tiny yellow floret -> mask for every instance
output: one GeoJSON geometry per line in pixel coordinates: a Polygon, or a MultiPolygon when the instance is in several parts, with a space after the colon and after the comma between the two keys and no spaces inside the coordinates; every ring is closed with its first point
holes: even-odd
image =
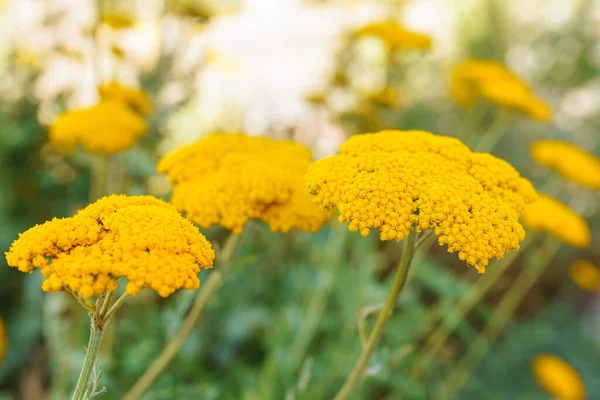
{"type": "Polygon", "coordinates": [[[144,90],[130,88],[123,86],[115,82],[113,82],[99,87],[98,92],[102,100],[111,100],[118,101],[126,105],[141,115],[149,115],[153,110],[153,106],[149,96],[144,90]]]}
{"type": "Polygon", "coordinates": [[[548,104],[543,100],[535,95],[525,83],[505,66],[495,61],[472,59],[468,59],[456,65],[452,72],[450,83],[450,90],[452,96],[458,104],[464,107],[469,107],[475,104],[478,98],[482,98],[507,108],[519,111],[538,121],[545,122],[550,119],[552,111],[548,104]]]}
{"type": "Polygon", "coordinates": [[[350,231],[359,231],[365,237],[372,228],[379,229],[381,240],[403,240],[411,230],[433,229],[441,245],[448,245],[448,252],[458,252],[458,257],[483,273],[490,257],[500,258],[511,249],[518,249],[526,234],[518,219],[525,205],[538,197],[532,185],[507,163],[486,153],[474,153],[457,139],[419,131],[383,131],[378,133],[353,136],[341,146],[339,155],[329,157],[311,164],[306,177],[308,190],[316,202],[325,209],[337,208],[340,213],[339,222],[349,222],[350,231]]]}
{"type": "Polygon", "coordinates": [[[358,37],[365,36],[373,36],[388,44],[392,49],[401,50],[427,50],[431,48],[432,40],[430,36],[423,34],[410,31],[401,26],[397,21],[389,20],[369,24],[362,27],[355,31],[353,35],[358,37]]]}
{"type": "Polygon", "coordinates": [[[204,228],[217,224],[229,229],[236,234],[240,234],[248,220],[256,219],[266,222],[272,231],[287,232],[292,229],[316,232],[330,216],[313,203],[304,191],[303,177],[311,161],[310,150],[300,144],[288,141],[276,141],[266,137],[254,137],[237,133],[225,134],[213,134],[195,143],[177,150],[161,159],[158,164],[157,171],[168,175],[170,182],[174,185],[171,203],[192,221],[204,228]]]}
{"type": "Polygon", "coordinates": [[[585,219],[571,209],[565,204],[554,198],[548,195],[539,193],[539,200],[526,206],[522,216],[523,224],[529,229],[540,231],[544,231],[556,237],[567,244],[575,247],[582,248],[587,247],[591,240],[591,232],[585,219]]]}
{"type": "Polygon", "coordinates": [[[569,274],[572,280],[581,288],[591,293],[597,293],[600,289],[600,269],[590,262],[586,260],[580,259],[572,263],[569,269],[569,274]]]}
{"type": "Polygon", "coordinates": [[[582,400],[586,398],[586,389],[583,381],[576,369],[560,357],[550,354],[541,354],[534,357],[532,361],[532,368],[534,376],[539,385],[551,396],[558,400],[582,400]]]}
{"type": "Polygon", "coordinates": [[[592,189],[600,190],[600,159],[593,154],[567,141],[552,139],[536,140],[532,145],[530,149],[531,156],[540,164],[554,169],[565,178],[592,189]]]}
{"type": "Polygon", "coordinates": [[[126,291],[131,295],[136,295],[144,288],[151,288],[164,298],[180,288],[195,289],[199,287],[198,271],[202,268],[211,268],[215,255],[210,244],[203,235],[170,204],[150,196],[136,196],[112,195],[101,199],[82,210],[72,217],[52,220],[32,228],[20,235],[6,254],[8,265],[17,268],[22,272],[30,272],[39,269],[45,278],[41,288],[47,292],[67,290],[86,298],[117,289],[119,277],[128,280],[126,291]]]}
{"type": "Polygon", "coordinates": [[[145,135],[147,131],[147,124],[138,114],[119,101],[107,100],[99,103],[89,108],[63,112],[54,122],[49,130],[49,139],[53,146],[61,152],[71,152],[79,142],[88,152],[110,155],[123,151],[133,146],[139,138],[145,135]]]}

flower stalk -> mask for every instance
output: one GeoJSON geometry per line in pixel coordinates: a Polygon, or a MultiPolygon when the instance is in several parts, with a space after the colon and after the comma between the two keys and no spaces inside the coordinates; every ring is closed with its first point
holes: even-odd
{"type": "Polygon", "coordinates": [[[358,359],[346,381],[333,400],[344,400],[351,394],[353,389],[361,379],[376,345],[381,337],[385,325],[393,313],[398,297],[407,279],[408,273],[415,251],[415,246],[417,234],[415,231],[411,231],[404,244],[403,254],[395,275],[393,284],[384,306],[378,316],[375,325],[362,349],[358,359]]]}

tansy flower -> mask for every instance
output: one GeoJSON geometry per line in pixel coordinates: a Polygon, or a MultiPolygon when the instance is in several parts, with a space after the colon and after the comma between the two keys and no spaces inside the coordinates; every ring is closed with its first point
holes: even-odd
{"type": "Polygon", "coordinates": [[[4,321],[4,320],[1,315],[0,318],[0,366],[3,361],[5,357],[8,350],[8,344],[6,328],[4,321]]]}
{"type": "Polygon", "coordinates": [[[74,217],[53,220],[34,227],[19,236],[6,254],[7,264],[24,272],[30,272],[39,269],[45,278],[42,284],[42,290],[49,291],[67,290],[86,298],[117,289],[119,277],[127,280],[126,293],[136,296],[142,288],[151,288],[164,298],[180,288],[194,289],[199,286],[198,273],[200,268],[211,268],[215,255],[209,242],[192,224],[181,216],[173,206],[150,196],[119,196],[113,195],[99,200],[80,211],[74,217]]]}
{"type": "Polygon", "coordinates": [[[148,95],[145,91],[141,90],[124,87],[117,83],[113,82],[99,87],[98,90],[99,94],[103,100],[111,100],[118,101],[126,105],[135,111],[142,115],[147,115],[151,113],[153,109],[152,103],[148,95]]]}
{"type": "Polygon", "coordinates": [[[585,260],[577,260],[569,267],[569,274],[571,278],[578,286],[587,291],[593,293],[600,291],[600,270],[590,262],[585,260]]]}
{"type": "Polygon", "coordinates": [[[567,141],[551,139],[536,140],[530,148],[531,156],[540,164],[556,169],[560,174],[566,178],[582,185],[596,190],[600,189],[600,159],[593,154],[586,151],[567,141]]]}
{"type": "Polygon", "coordinates": [[[353,33],[356,36],[373,36],[378,38],[389,45],[391,48],[399,50],[411,50],[415,49],[422,50],[427,50],[431,48],[432,39],[426,35],[410,31],[401,26],[398,22],[391,20],[368,24],[360,28],[353,33]]]}
{"type": "Polygon", "coordinates": [[[242,134],[214,134],[188,146],[179,149],[161,159],[157,167],[158,172],[167,174],[174,187],[171,202],[192,221],[205,228],[218,224],[240,235],[247,220],[256,219],[266,222],[273,231],[286,232],[294,228],[312,232],[318,230],[330,214],[319,209],[304,191],[303,177],[311,161],[311,153],[305,146],[289,141],[275,141],[265,137],[253,137],[242,134]]]}
{"type": "Polygon", "coordinates": [[[500,63],[486,60],[470,59],[460,63],[453,69],[450,84],[451,94],[457,103],[464,107],[468,107],[474,105],[478,98],[482,98],[504,107],[522,112],[532,118],[542,122],[548,121],[551,115],[551,110],[545,101],[539,98],[513,73],[500,63]]]}
{"type": "Polygon", "coordinates": [[[63,112],[58,117],[49,129],[49,138],[54,147],[64,152],[72,151],[77,144],[81,143],[88,152],[110,155],[123,151],[133,146],[138,139],[147,133],[147,124],[139,115],[120,102],[112,100],[110,101],[103,101],[89,108],[63,112]]]}
{"type": "Polygon", "coordinates": [[[536,380],[541,387],[552,397],[560,400],[582,400],[586,398],[586,391],[584,383],[580,375],[571,365],[561,358],[551,354],[541,354],[534,357],[532,364],[532,369],[536,380]]]}
{"type": "Polygon", "coordinates": [[[317,203],[325,209],[337,208],[340,213],[339,222],[349,222],[349,229],[366,236],[373,227],[379,229],[381,240],[403,240],[411,230],[433,229],[441,245],[447,244],[449,252],[458,252],[459,258],[483,272],[491,257],[499,258],[512,249],[518,249],[526,233],[518,221],[524,205],[536,199],[536,192],[528,181],[520,177],[519,173],[507,163],[486,153],[473,153],[458,140],[421,131],[383,131],[378,133],[353,136],[340,147],[340,154],[316,162],[310,166],[306,178],[308,189],[317,203]]]}
{"type": "Polygon", "coordinates": [[[528,228],[534,230],[542,230],[558,238],[562,241],[572,246],[580,248],[586,247],[591,242],[591,233],[587,223],[584,218],[570,209],[567,205],[548,195],[540,193],[539,200],[526,206],[522,216],[524,225],[528,228]]]}

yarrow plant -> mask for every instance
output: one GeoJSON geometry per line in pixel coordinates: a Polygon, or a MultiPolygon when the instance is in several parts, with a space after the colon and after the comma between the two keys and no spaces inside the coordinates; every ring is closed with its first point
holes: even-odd
{"type": "Polygon", "coordinates": [[[535,141],[530,148],[530,152],[533,159],[540,164],[556,170],[563,177],[591,189],[600,190],[600,159],[593,154],[569,142],[555,139],[544,139],[535,141]]]}
{"type": "Polygon", "coordinates": [[[600,269],[589,261],[583,259],[579,259],[572,263],[569,268],[569,275],[574,282],[581,288],[586,291],[592,293],[597,293],[600,289],[600,269]]]}
{"type": "Polygon", "coordinates": [[[524,225],[529,229],[539,231],[544,231],[558,238],[562,241],[574,247],[583,248],[587,247],[591,241],[591,231],[585,219],[574,211],[570,209],[567,205],[548,195],[540,193],[538,200],[526,206],[523,212],[522,219],[524,225]]]}
{"type": "Polygon", "coordinates": [[[226,134],[213,134],[193,144],[181,148],[159,160],[157,170],[168,175],[170,182],[174,185],[171,203],[189,219],[204,228],[218,224],[230,230],[235,234],[240,234],[249,220],[265,221],[273,232],[287,232],[294,228],[315,233],[329,217],[330,213],[319,209],[305,192],[303,178],[311,161],[311,150],[300,144],[288,141],[276,141],[266,137],[254,137],[238,133],[226,134]]]}
{"type": "Polygon", "coordinates": [[[503,107],[521,112],[538,121],[545,122],[551,118],[551,109],[545,101],[535,95],[524,82],[504,65],[494,61],[474,59],[468,59],[455,66],[453,70],[450,83],[451,95],[460,106],[467,107],[473,106],[480,97],[503,107]]]}
{"type": "Polygon", "coordinates": [[[587,398],[586,388],[582,378],[576,369],[563,359],[553,354],[537,354],[532,361],[532,369],[536,380],[541,387],[553,398],[559,399],[580,400],[587,398]]]}
{"type": "Polygon", "coordinates": [[[488,154],[472,152],[458,140],[421,131],[385,131],[377,133],[354,136],[341,146],[339,155],[328,157],[311,165],[306,176],[307,188],[317,204],[326,209],[336,208],[340,213],[339,222],[348,222],[350,231],[359,231],[364,237],[373,229],[378,229],[381,240],[406,240],[403,255],[387,300],[352,372],[336,397],[339,400],[347,398],[366,367],[371,354],[404,284],[415,249],[417,232],[431,231],[437,235],[440,245],[448,245],[448,252],[457,252],[460,259],[477,268],[480,273],[484,272],[490,258],[499,258],[511,250],[517,250],[526,233],[518,221],[525,205],[534,201],[537,196],[531,184],[507,163],[488,154]]]}
{"type": "Polygon", "coordinates": [[[118,101],[126,105],[141,115],[147,115],[151,114],[153,110],[153,106],[149,96],[144,90],[138,89],[134,89],[120,85],[120,83],[112,82],[107,84],[103,85],[98,88],[98,92],[102,100],[107,100],[118,101]]]}
{"type": "Polygon", "coordinates": [[[432,42],[431,38],[427,35],[410,31],[401,26],[397,21],[391,20],[387,20],[369,24],[362,27],[355,31],[353,35],[358,37],[369,36],[374,36],[386,43],[394,50],[426,50],[430,49],[432,42]]]}
{"type": "Polygon", "coordinates": [[[127,149],[133,146],[137,140],[146,134],[148,129],[146,122],[134,111],[120,101],[114,100],[105,100],[89,108],[67,111],[58,116],[48,131],[51,144],[60,151],[67,152],[73,151],[77,144],[81,144],[88,152],[106,155],[111,155],[127,149]]]}
{"type": "Polygon", "coordinates": [[[90,338],[83,367],[73,396],[73,400],[79,400],[91,395],[90,376],[95,364],[100,343],[106,326],[127,297],[138,294],[144,288],[152,289],[165,298],[178,289],[197,289],[200,283],[197,274],[201,268],[211,268],[215,257],[212,247],[205,237],[171,205],[150,196],[119,196],[113,195],[99,200],[69,218],[56,219],[34,227],[19,236],[6,254],[8,265],[28,274],[39,269],[44,277],[42,289],[49,292],[65,291],[75,298],[89,313],[91,319],[90,338]],[[113,303],[112,298],[119,286],[119,279],[126,281],[125,292],[113,303]]]}

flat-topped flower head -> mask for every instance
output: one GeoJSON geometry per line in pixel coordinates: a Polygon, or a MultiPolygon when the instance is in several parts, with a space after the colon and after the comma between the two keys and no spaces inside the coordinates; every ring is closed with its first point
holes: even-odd
{"type": "Polygon", "coordinates": [[[170,181],[174,186],[171,203],[191,220],[200,226],[206,228],[218,224],[238,234],[242,232],[248,220],[256,219],[266,222],[272,231],[287,232],[292,229],[314,232],[329,218],[330,214],[319,209],[304,191],[303,177],[311,161],[311,154],[308,148],[290,141],[275,141],[266,137],[255,137],[235,133],[231,134],[213,134],[195,143],[177,150],[161,159],[157,167],[158,172],[167,174],[170,181]]]}
{"type": "Polygon", "coordinates": [[[567,141],[552,139],[536,140],[532,145],[530,149],[531,156],[540,164],[554,169],[564,177],[577,183],[595,190],[600,189],[600,159],[593,154],[567,141]]]}
{"type": "Polygon", "coordinates": [[[54,147],[63,152],[71,152],[79,142],[88,152],[110,155],[123,151],[133,146],[139,138],[145,135],[147,131],[147,124],[138,114],[119,101],[107,100],[99,103],[89,108],[62,112],[51,126],[49,132],[49,138],[54,147]]]}
{"type": "Polygon", "coordinates": [[[98,92],[102,100],[111,100],[120,102],[126,105],[141,115],[149,115],[153,110],[153,106],[149,96],[144,90],[129,88],[121,85],[115,82],[113,82],[99,87],[98,92]]]}
{"type": "Polygon", "coordinates": [[[211,268],[215,255],[210,243],[190,222],[182,217],[173,206],[151,196],[134,196],[114,195],[101,199],[69,218],[55,219],[32,228],[20,235],[6,254],[7,264],[24,272],[32,272],[38,268],[45,278],[42,284],[43,291],[54,291],[67,290],[86,298],[116,289],[120,278],[127,279],[126,293],[136,295],[144,288],[152,289],[165,298],[179,288],[194,289],[199,287],[198,271],[202,268],[211,268]]]}
{"type": "Polygon", "coordinates": [[[572,280],[581,288],[591,293],[596,293],[600,291],[600,269],[589,261],[581,259],[573,262],[569,268],[569,274],[572,280]]]}
{"type": "Polygon", "coordinates": [[[410,31],[401,26],[397,21],[387,20],[366,25],[360,28],[353,33],[356,37],[365,36],[374,36],[386,43],[392,48],[398,50],[427,50],[431,48],[432,41],[430,36],[410,31]]]}
{"type": "Polygon", "coordinates": [[[583,248],[588,246],[591,240],[591,233],[588,224],[584,218],[572,210],[565,204],[554,198],[548,195],[540,193],[538,201],[530,204],[525,207],[522,217],[523,224],[529,229],[539,231],[544,231],[549,234],[574,247],[583,248]]]}
{"type": "Polygon", "coordinates": [[[518,220],[525,205],[535,200],[536,194],[531,184],[507,163],[486,153],[473,153],[458,140],[421,131],[384,131],[377,133],[354,136],[341,146],[339,155],[328,157],[311,165],[306,176],[308,190],[318,204],[326,209],[336,208],[340,211],[339,222],[349,222],[350,231],[360,231],[364,237],[374,228],[379,229],[381,240],[403,240],[411,230],[433,229],[441,245],[448,245],[448,252],[458,252],[459,258],[483,272],[491,257],[499,258],[512,249],[517,249],[526,234],[518,220]]]}
{"type": "Polygon", "coordinates": [[[582,400],[586,399],[586,388],[582,378],[575,368],[562,358],[552,354],[538,354],[532,361],[532,368],[534,376],[539,385],[553,398],[563,400],[582,400]]]}
{"type": "Polygon", "coordinates": [[[550,119],[552,111],[546,102],[535,95],[525,83],[505,66],[497,62],[485,60],[469,59],[458,64],[452,72],[450,87],[452,96],[459,105],[466,107],[474,105],[479,97],[507,108],[519,111],[538,121],[545,122],[550,119]]]}

